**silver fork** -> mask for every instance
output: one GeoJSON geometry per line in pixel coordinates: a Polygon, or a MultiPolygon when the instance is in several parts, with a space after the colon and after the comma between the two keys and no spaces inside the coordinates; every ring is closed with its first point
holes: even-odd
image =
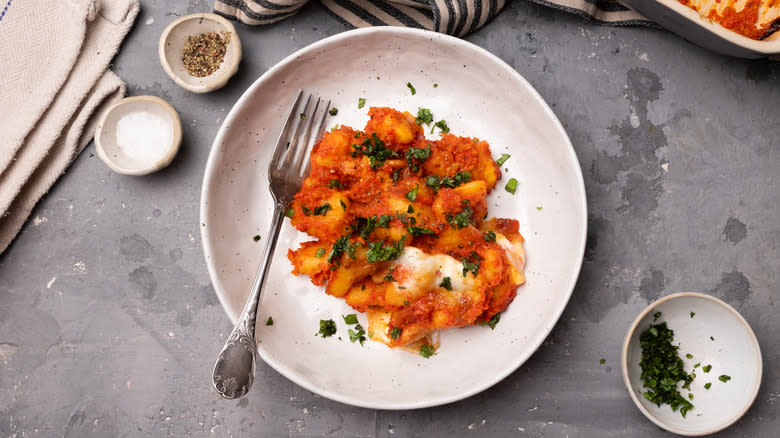
{"type": "Polygon", "coordinates": [[[311,144],[323,134],[330,103],[317,98],[313,110],[309,111],[313,98],[310,93],[299,111],[304,90],[300,90],[294,100],[274,149],[273,155],[268,168],[269,186],[274,202],[274,213],[259,267],[249,296],[235,326],[218,356],[213,371],[213,385],[221,397],[233,399],[245,395],[253,385],[256,362],[256,344],[255,335],[256,319],[259,301],[275,249],[280,228],[285,214],[285,210],[292,201],[294,194],[298,191],[309,169],[308,150],[311,144]],[[312,137],[315,119],[319,119],[319,123],[312,137]]]}

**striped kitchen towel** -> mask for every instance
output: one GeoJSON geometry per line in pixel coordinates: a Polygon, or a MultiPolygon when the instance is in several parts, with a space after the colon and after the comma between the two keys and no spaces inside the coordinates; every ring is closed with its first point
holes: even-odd
{"type": "MultiPolygon", "coordinates": [[[[376,25],[393,25],[428,29],[461,37],[481,27],[496,15],[504,6],[507,0],[321,0],[322,4],[339,19],[355,27],[364,27],[376,25]]],[[[214,9],[216,13],[249,25],[256,25],[272,23],[288,17],[296,13],[309,0],[215,0],[214,9]]],[[[617,0],[529,0],[539,4],[590,17],[598,21],[615,25],[647,24],[649,21],[617,0]]]]}

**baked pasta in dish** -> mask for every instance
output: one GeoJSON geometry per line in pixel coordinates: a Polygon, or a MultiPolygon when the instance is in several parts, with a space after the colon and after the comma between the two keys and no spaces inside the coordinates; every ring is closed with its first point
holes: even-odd
{"type": "Polygon", "coordinates": [[[724,27],[749,38],[759,40],[767,38],[780,27],[780,0],[678,0],[683,4],[697,11],[702,17],[710,19],[724,27]]]}
{"type": "Polygon", "coordinates": [[[315,238],[288,252],[294,275],[306,274],[315,285],[325,285],[325,293],[341,298],[358,311],[367,313],[369,337],[393,347],[436,347],[435,334],[438,330],[484,323],[493,325],[515,296],[517,287],[524,283],[525,256],[518,221],[511,219],[488,218],[486,197],[502,174],[485,141],[445,133],[439,140],[427,140],[414,115],[389,108],[372,107],[368,112],[370,118],[362,132],[343,125],[325,133],[311,152],[311,170],[288,210],[293,227],[315,238]]]}

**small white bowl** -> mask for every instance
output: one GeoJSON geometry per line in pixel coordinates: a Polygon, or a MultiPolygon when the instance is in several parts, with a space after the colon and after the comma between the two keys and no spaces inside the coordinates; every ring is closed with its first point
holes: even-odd
{"type": "Polygon", "coordinates": [[[695,436],[715,433],[731,425],[745,414],[757,396],[762,377],[762,359],[759,344],[749,325],[737,311],[723,301],[705,294],[693,292],[682,292],[666,296],[648,306],[633,323],[626,336],[622,352],[622,372],[625,384],[632,399],[642,413],[655,424],[671,432],[682,435],[695,436]],[[689,392],[695,394],[691,402],[694,406],[684,419],[679,411],[674,412],[668,404],[657,405],[643,396],[644,389],[639,364],[642,352],[639,337],[650,325],[665,322],[674,333],[673,344],[679,345],[678,355],[684,360],[686,372],[696,374],[689,390],[680,390],[681,394],[687,399],[689,392]],[[728,375],[732,379],[725,383],[719,380],[720,375],[728,375]],[[701,367],[711,364],[711,370],[706,374],[701,367]],[[661,312],[661,316],[654,322],[656,312],[661,312]],[[705,388],[705,383],[711,383],[710,389],[705,388]],[[685,354],[691,354],[693,358],[687,358],[685,354]],[[693,368],[698,363],[699,367],[693,368]]]}
{"type": "Polygon", "coordinates": [[[118,173],[129,175],[145,175],[166,167],[172,160],[178,151],[181,142],[182,128],[178,112],[169,104],[156,96],[137,96],[123,99],[110,106],[99,121],[95,136],[96,153],[107,166],[118,173]]]}
{"type": "Polygon", "coordinates": [[[181,17],[170,23],[164,30],[160,37],[158,49],[160,61],[164,70],[179,86],[196,93],[204,93],[223,87],[236,72],[242,57],[242,46],[238,35],[233,25],[226,19],[218,15],[210,13],[198,13],[181,17]],[[203,77],[197,77],[190,74],[184,66],[182,59],[184,47],[188,37],[209,32],[216,32],[222,35],[230,35],[224,59],[219,68],[210,75],[203,77]]]}

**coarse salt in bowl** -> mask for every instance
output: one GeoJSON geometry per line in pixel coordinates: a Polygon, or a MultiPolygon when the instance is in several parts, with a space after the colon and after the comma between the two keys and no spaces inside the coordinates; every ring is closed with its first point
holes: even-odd
{"type": "Polygon", "coordinates": [[[145,175],[163,168],[169,164],[179,149],[182,129],[180,119],[175,109],[165,101],[155,96],[138,96],[123,99],[113,104],[102,116],[95,135],[96,150],[99,157],[113,170],[121,174],[134,175],[145,175]]]}

